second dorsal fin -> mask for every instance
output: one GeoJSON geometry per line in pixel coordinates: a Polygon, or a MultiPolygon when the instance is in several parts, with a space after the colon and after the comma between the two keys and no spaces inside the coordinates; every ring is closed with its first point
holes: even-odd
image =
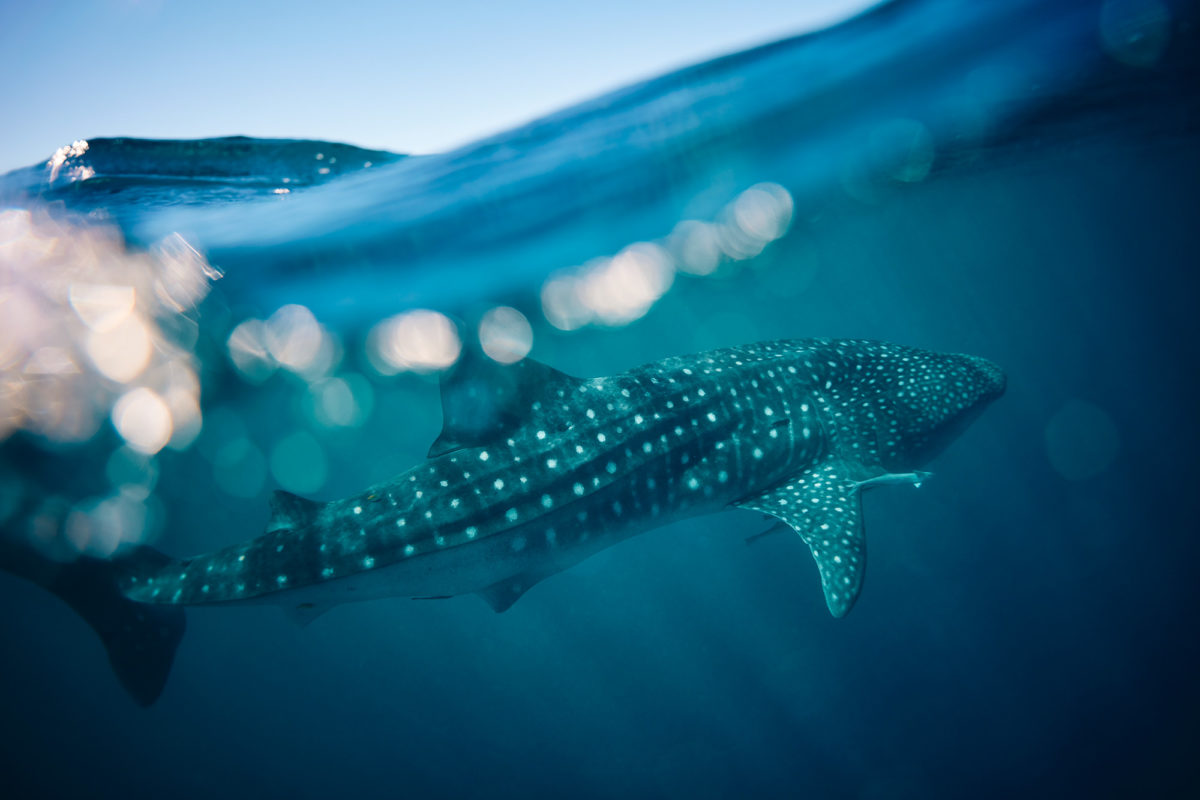
{"type": "Polygon", "coordinates": [[[267,533],[278,530],[302,528],[312,524],[323,503],[307,499],[283,490],[278,490],[273,493],[270,500],[271,516],[266,528],[267,533]]]}
{"type": "Polygon", "coordinates": [[[584,381],[527,358],[513,364],[502,364],[479,352],[471,350],[465,352],[457,365],[442,379],[441,394],[443,417],[442,431],[431,447],[428,455],[431,459],[462,448],[486,445],[531,419],[534,404],[560,389],[573,388],[584,381]]]}

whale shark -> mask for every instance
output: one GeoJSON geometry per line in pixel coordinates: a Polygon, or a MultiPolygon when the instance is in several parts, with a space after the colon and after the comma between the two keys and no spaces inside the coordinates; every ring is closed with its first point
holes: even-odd
{"type": "Polygon", "coordinates": [[[323,502],[275,491],[265,533],[247,542],[188,558],[171,558],[143,545],[110,561],[87,558],[45,576],[27,550],[20,560],[0,550],[0,561],[63,597],[99,631],[123,685],[144,705],[154,701],[164,685],[184,625],[182,606],[276,604],[302,625],[341,603],[388,597],[443,598],[475,593],[498,613],[506,610],[538,583],[629,537],[680,520],[733,507],[762,513],[799,535],[816,564],[826,606],[833,617],[845,617],[860,596],[867,561],[860,496],[864,490],[887,484],[919,484],[930,475],[921,469],[1006,388],[1002,369],[980,356],[939,353],[877,341],[808,339],[757,343],[657,361],[611,377],[577,378],[528,358],[506,365],[469,351],[441,382],[443,425],[424,462],[355,496],[323,502]]]}

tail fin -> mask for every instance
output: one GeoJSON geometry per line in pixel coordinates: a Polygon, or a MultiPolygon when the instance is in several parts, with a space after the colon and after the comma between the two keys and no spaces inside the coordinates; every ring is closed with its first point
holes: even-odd
{"type": "Polygon", "coordinates": [[[107,649],[111,667],[123,687],[140,706],[147,707],[154,703],[163,690],[173,662],[175,651],[187,628],[182,607],[141,604],[130,600],[119,591],[119,580],[131,570],[139,570],[170,560],[151,547],[139,546],[110,561],[84,556],[65,564],[53,561],[29,545],[6,536],[0,538],[0,568],[36,583],[62,599],[93,628],[107,649]]]}

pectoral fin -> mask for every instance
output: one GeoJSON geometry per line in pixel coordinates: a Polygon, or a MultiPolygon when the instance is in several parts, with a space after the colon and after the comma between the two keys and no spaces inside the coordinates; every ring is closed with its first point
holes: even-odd
{"type": "Polygon", "coordinates": [[[866,550],[861,507],[862,488],[888,483],[920,483],[929,473],[911,473],[902,475],[882,474],[864,478],[864,471],[860,466],[837,460],[830,460],[810,468],[786,483],[775,487],[765,493],[737,502],[736,506],[762,512],[778,519],[797,532],[809,547],[819,570],[827,606],[833,616],[839,618],[847,614],[860,594],[866,565],[866,550]]]}
{"type": "Polygon", "coordinates": [[[309,602],[303,602],[293,605],[283,607],[284,613],[293,623],[302,628],[307,626],[318,617],[327,612],[333,606],[319,605],[309,602]]]}
{"type": "Polygon", "coordinates": [[[497,613],[502,613],[514,604],[523,594],[527,588],[519,578],[515,578],[496,583],[476,593],[497,613]]]}
{"type": "Polygon", "coordinates": [[[557,569],[531,570],[498,582],[476,593],[497,613],[501,613],[507,610],[531,588],[545,578],[556,573],[557,569]]]}

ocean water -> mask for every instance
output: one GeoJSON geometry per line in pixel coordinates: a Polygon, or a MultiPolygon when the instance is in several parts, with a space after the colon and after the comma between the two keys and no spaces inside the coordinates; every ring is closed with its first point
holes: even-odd
{"type": "Polygon", "coordinates": [[[175,142],[111,139],[71,143],[43,163],[0,177],[0,516],[4,536],[38,541],[53,558],[107,557],[122,545],[145,543],[182,556],[258,536],[276,488],[324,500],[349,495],[421,461],[440,428],[437,376],[466,341],[503,358],[532,357],[575,375],[606,375],[671,355],[773,338],[862,337],[988,357],[1008,371],[1008,392],[938,459],[922,489],[882,488],[864,500],[871,563],[860,602],[844,620],[828,616],[810,554],[792,535],[744,542],[764,528],[760,516],[736,510],[675,524],[620,544],[539,585],[501,615],[474,597],[345,604],[302,629],[271,607],[192,608],[166,689],[149,709],[133,703],[109,670],[101,642],[73,611],[37,585],[0,571],[2,790],[10,797],[792,797],[843,798],[1195,796],[1200,745],[1196,626],[1197,404],[1196,225],[1200,208],[1200,15],[1192,2],[911,0],[886,5],[838,27],[673,72],[447,154],[410,157],[327,142],[233,139],[175,142]]]}

